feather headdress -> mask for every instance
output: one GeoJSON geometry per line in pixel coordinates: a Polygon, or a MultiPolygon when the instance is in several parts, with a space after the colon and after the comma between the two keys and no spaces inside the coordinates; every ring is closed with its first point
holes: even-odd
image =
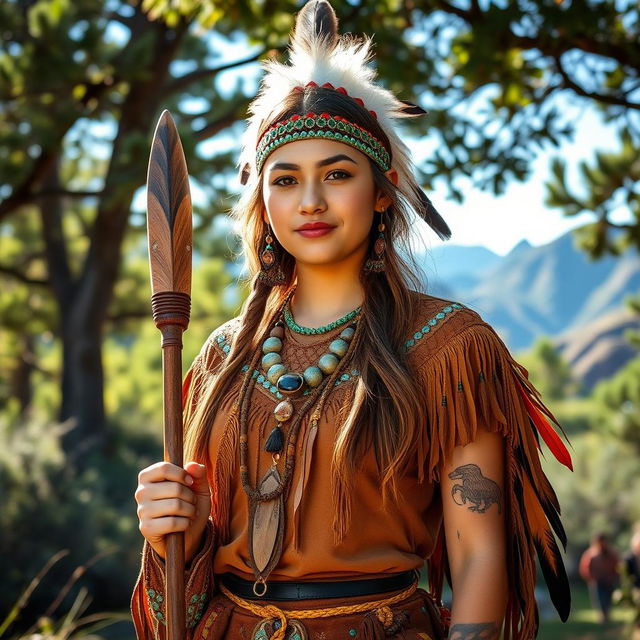
{"type": "Polygon", "coordinates": [[[362,107],[373,114],[388,138],[391,167],[398,172],[398,189],[405,202],[428,223],[441,238],[448,239],[451,234],[449,227],[435,209],[416,181],[409,149],[402,141],[394,128],[397,119],[422,115],[427,113],[418,106],[400,100],[390,91],[376,83],[376,71],[368,64],[373,57],[371,37],[358,38],[348,35],[339,36],[337,16],[327,0],[312,0],[305,5],[298,14],[289,49],[289,65],[271,59],[263,64],[265,72],[258,94],[249,107],[250,118],[243,140],[243,148],[240,161],[242,183],[257,180],[259,171],[256,161],[256,150],[265,122],[272,125],[282,109],[283,99],[293,91],[303,89],[311,82],[319,86],[327,85],[348,95],[362,107]]]}

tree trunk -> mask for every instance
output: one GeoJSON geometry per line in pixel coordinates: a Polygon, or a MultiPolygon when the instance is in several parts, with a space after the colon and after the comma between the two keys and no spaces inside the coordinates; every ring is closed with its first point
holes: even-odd
{"type": "Polygon", "coordinates": [[[61,420],[72,419],[75,425],[63,438],[63,449],[80,467],[86,453],[108,444],[103,394],[104,378],[102,359],[102,345],[103,329],[117,279],[123,241],[126,232],[131,202],[136,189],[144,180],[154,116],[158,112],[161,92],[168,73],[169,65],[186,30],[187,24],[173,30],[159,23],[145,23],[145,29],[154,32],[154,46],[147,74],[141,74],[142,81],[133,86],[122,107],[118,130],[96,218],[90,234],[90,245],[79,279],[74,283],[71,298],[65,305],[61,296],[70,293],[67,286],[58,298],[61,312],[61,336],[63,343],[63,396],[60,413],[61,420]]]}
{"type": "Polygon", "coordinates": [[[19,415],[22,420],[27,419],[33,396],[32,379],[32,375],[35,368],[34,345],[34,336],[31,334],[22,334],[20,341],[20,351],[18,355],[16,367],[12,373],[11,378],[11,387],[10,396],[17,398],[19,405],[19,415]]]}
{"type": "Polygon", "coordinates": [[[61,421],[70,420],[70,430],[63,435],[62,446],[73,462],[80,462],[83,455],[97,448],[102,448],[106,441],[106,424],[103,394],[104,382],[102,359],[102,336],[101,325],[96,322],[88,322],[81,305],[74,306],[63,319],[63,394],[59,417],[61,421]]]}

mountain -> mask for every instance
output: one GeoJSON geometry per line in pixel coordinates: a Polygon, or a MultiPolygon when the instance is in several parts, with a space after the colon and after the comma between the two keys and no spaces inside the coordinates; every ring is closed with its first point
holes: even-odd
{"type": "Polygon", "coordinates": [[[640,258],[633,253],[618,257],[607,257],[591,262],[585,253],[574,246],[573,233],[568,233],[546,245],[534,247],[523,241],[503,258],[477,247],[447,247],[433,251],[429,259],[423,261],[423,268],[428,275],[426,290],[433,294],[455,299],[478,311],[501,335],[512,350],[527,349],[540,335],[557,336],[568,331],[578,331],[610,312],[622,309],[626,296],[640,291],[640,258]]]}
{"type": "Polygon", "coordinates": [[[473,286],[479,282],[478,278],[480,274],[496,265],[501,260],[500,256],[483,247],[470,247],[455,245],[439,245],[421,257],[421,262],[427,276],[428,280],[432,280],[452,286],[467,288],[473,286]],[[469,270],[469,265],[474,265],[474,270],[469,270]]]}
{"type": "Polygon", "coordinates": [[[626,309],[621,309],[605,315],[577,330],[573,329],[562,334],[554,340],[554,344],[571,367],[573,372],[582,382],[585,389],[589,390],[599,381],[610,377],[638,353],[625,337],[626,330],[638,330],[640,322],[637,315],[626,309]]]}

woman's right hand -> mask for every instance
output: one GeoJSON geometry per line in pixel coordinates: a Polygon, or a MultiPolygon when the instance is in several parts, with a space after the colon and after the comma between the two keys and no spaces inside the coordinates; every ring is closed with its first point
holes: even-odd
{"type": "Polygon", "coordinates": [[[202,537],[209,517],[211,505],[211,495],[204,466],[195,462],[188,462],[183,469],[169,462],[158,462],[144,469],[138,474],[138,486],[135,492],[135,499],[138,505],[139,530],[152,548],[162,558],[166,558],[166,534],[181,531],[185,533],[185,561],[188,562],[197,552],[202,542],[202,537]]]}

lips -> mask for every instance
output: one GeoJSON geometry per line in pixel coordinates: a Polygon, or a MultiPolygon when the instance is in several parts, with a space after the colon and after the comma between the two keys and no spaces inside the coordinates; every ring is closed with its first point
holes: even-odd
{"type": "Polygon", "coordinates": [[[307,223],[303,225],[296,230],[301,231],[306,230],[325,229],[329,229],[334,228],[326,223],[322,222],[314,222],[312,223],[307,223]]]}
{"type": "Polygon", "coordinates": [[[314,238],[323,236],[331,232],[334,228],[334,227],[323,222],[314,222],[312,223],[306,223],[296,230],[301,236],[308,238],[314,238]]]}

